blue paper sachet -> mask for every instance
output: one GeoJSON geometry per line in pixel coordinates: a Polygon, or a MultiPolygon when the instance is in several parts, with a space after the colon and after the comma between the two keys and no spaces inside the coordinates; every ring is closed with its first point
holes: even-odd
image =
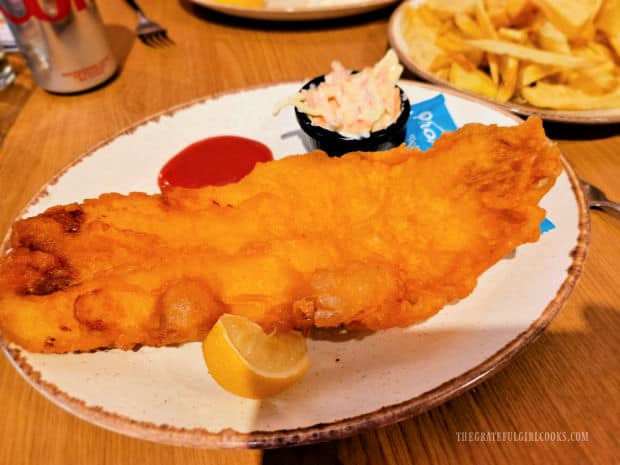
{"type": "Polygon", "coordinates": [[[410,117],[407,123],[406,134],[406,144],[417,148],[423,151],[431,147],[435,141],[443,132],[456,130],[457,128],[445,104],[445,99],[443,94],[440,94],[430,99],[420,102],[411,104],[410,117]]]}
{"type": "Polygon", "coordinates": [[[543,234],[552,230],[556,227],[554,223],[552,222],[547,218],[546,217],[540,225],[540,229],[543,234]]]}
{"type": "MultiPolygon", "coordinates": [[[[415,147],[422,151],[429,149],[442,133],[448,131],[455,131],[457,127],[449,112],[445,103],[445,98],[443,94],[439,94],[429,99],[415,103],[411,103],[410,117],[407,123],[405,141],[407,146],[415,147]]],[[[541,233],[545,233],[555,229],[555,224],[546,218],[540,225],[541,233]]]]}

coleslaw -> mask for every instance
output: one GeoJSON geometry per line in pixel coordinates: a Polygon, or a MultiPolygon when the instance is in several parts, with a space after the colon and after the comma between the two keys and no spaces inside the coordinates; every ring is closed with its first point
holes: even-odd
{"type": "Polygon", "coordinates": [[[275,116],[285,107],[291,104],[309,117],[313,124],[337,132],[346,137],[358,139],[368,137],[370,133],[386,128],[396,120],[401,112],[401,103],[400,90],[396,85],[403,71],[395,52],[390,49],[382,59],[372,67],[367,67],[356,73],[346,68],[338,61],[333,61],[331,73],[325,75],[325,80],[317,86],[313,85],[279,102],[274,109],[275,116]]]}

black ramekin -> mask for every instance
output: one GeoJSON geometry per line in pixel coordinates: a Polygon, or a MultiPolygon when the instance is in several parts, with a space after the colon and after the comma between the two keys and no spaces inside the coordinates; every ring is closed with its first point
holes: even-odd
{"type": "MultiPolygon", "coordinates": [[[[313,124],[307,115],[295,108],[295,114],[300,127],[309,137],[315,147],[324,151],[330,156],[340,156],[346,153],[356,151],[382,151],[399,145],[404,142],[406,134],[406,125],[410,112],[410,103],[404,91],[399,87],[401,102],[401,112],[396,121],[384,129],[372,133],[367,137],[357,139],[345,136],[339,133],[313,124]]],[[[306,83],[301,89],[307,89],[313,85],[318,86],[326,77],[322,75],[306,83]]]]}

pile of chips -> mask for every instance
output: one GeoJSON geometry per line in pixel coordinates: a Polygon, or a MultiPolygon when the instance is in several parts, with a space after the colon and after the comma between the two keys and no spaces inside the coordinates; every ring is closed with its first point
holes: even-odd
{"type": "Polygon", "coordinates": [[[416,65],[455,86],[501,102],[511,101],[543,108],[566,110],[620,109],[620,0],[462,0],[457,2],[449,0],[412,1],[405,5],[400,26],[410,56],[416,65]]]}

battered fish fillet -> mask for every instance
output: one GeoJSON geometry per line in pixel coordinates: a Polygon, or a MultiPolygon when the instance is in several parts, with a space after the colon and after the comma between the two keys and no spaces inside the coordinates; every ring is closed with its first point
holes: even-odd
{"type": "Polygon", "coordinates": [[[540,119],[532,118],[518,127],[506,128],[471,124],[443,136],[425,153],[403,147],[381,153],[352,153],[340,158],[330,158],[320,151],[258,165],[251,174],[236,184],[192,190],[172,189],[159,195],[133,194],[105,194],[94,200],[52,208],[40,215],[14,223],[11,240],[12,250],[0,262],[0,327],[3,337],[31,351],[51,352],[83,351],[106,347],[129,349],[139,344],[158,346],[202,339],[222,312],[244,315],[262,325],[266,331],[344,326],[352,330],[403,327],[430,317],[447,304],[470,295],[480,274],[521,244],[538,240],[545,211],[537,205],[561,171],[559,149],[545,137],[540,119]]]}

